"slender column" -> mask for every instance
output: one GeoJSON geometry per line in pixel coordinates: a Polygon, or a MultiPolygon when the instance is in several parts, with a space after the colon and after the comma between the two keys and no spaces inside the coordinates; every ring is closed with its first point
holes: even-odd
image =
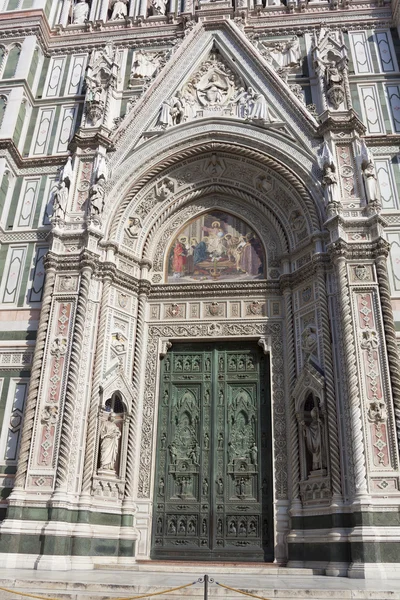
{"type": "Polygon", "coordinates": [[[385,254],[381,255],[376,258],[376,268],[379,288],[385,334],[387,352],[390,372],[390,376],[395,416],[397,439],[400,448],[400,379],[399,356],[396,339],[396,333],[394,324],[393,313],[390,296],[390,289],[387,268],[387,251],[385,254]]]}
{"type": "Polygon", "coordinates": [[[48,331],[49,320],[52,302],[52,296],[54,288],[56,273],[55,266],[50,266],[46,272],[46,279],[43,294],[43,299],[37,335],[35,350],[31,372],[29,390],[24,413],[24,419],[18,463],[18,468],[15,480],[14,491],[24,488],[28,469],[32,435],[37,405],[39,388],[43,365],[43,361],[48,331]]]}
{"type": "Polygon", "coordinates": [[[92,265],[86,263],[83,267],[81,274],[78,302],[71,348],[69,371],[62,420],[62,426],[57,470],[56,481],[56,492],[62,490],[66,492],[70,459],[70,453],[75,417],[75,400],[77,392],[79,372],[82,350],[86,313],[89,291],[90,282],[93,270],[92,265]]]}
{"type": "MultiPolygon", "coordinates": [[[[138,299],[137,321],[136,328],[133,373],[132,381],[136,398],[139,398],[142,373],[142,363],[145,350],[145,341],[144,337],[145,327],[145,313],[148,293],[150,284],[146,281],[142,281],[138,299]]],[[[137,401],[132,408],[132,412],[129,427],[126,474],[125,501],[132,500],[134,493],[135,469],[135,463],[137,440],[137,401]]]]}
{"type": "Polygon", "coordinates": [[[61,12],[59,19],[59,23],[64,26],[64,27],[68,25],[68,19],[71,7],[71,0],[63,0],[63,2],[61,12]]]}
{"type": "Polygon", "coordinates": [[[295,411],[295,407],[293,399],[291,395],[294,387],[296,376],[296,368],[293,315],[292,296],[291,288],[289,286],[284,289],[283,293],[285,305],[286,329],[287,367],[287,371],[289,379],[288,384],[288,389],[290,401],[289,421],[290,435],[291,482],[291,496],[292,506],[295,504],[300,506],[299,493],[300,470],[299,463],[299,451],[298,426],[295,411]]]}
{"type": "Polygon", "coordinates": [[[98,18],[99,20],[103,20],[105,22],[107,21],[108,11],[108,4],[109,6],[108,0],[101,0],[100,4],[100,8],[98,18]]]}
{"type": "Polygon", "coordinates": [[[352,321],[352,310],[348,285],[348,279],[346,261],[345,256],[335,256],[334,263],[336,268],[339,287],[339,301],[343,335],[343,350],[346,370],[348,402],[350,413],[352,436],[353,464],[354,471],[355,491],[356,498],[367,494],[365,457],[364,450],[364,443],[362,429],[362,419],[359,394],[359,383],[357,373],[356,353],[354,341],[354,335],[352,321]]]}
{"type": "Polygon", "coordinates": [[[111,284],[111,277],[107,276],[104,280],[101,301],[98,334],[96,345],[96,350],[93,379],[92,391],[88,419],[88,425],[86,439],[86,455],[84,463],[82,486],[82,494],[90,494],[90,486],[94,468],[96,444],[96,435],[98,408],[99,389],[102,378],[102,369],[105,345],[108,305],[108,301],[111,284]]]}
{"type": "Polygon", "coordinates": [[[326,290],[325,271],[322,265],[317,270],[317,276],[319,304],[323,333],[324,376],[325,374],[326,394],[329,438],[329,448],[333,495],[336,500],[341,499],[342,495],[341,482],[340,453],[339,450],[338,427],[336,416],[337,408],[335,398],[335,390],[332,355],[331,328],[327,301],[326,290]]]}

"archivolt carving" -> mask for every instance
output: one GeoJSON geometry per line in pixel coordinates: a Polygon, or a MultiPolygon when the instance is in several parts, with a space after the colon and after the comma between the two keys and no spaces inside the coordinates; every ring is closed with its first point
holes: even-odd
{"type": "MultiPolygon", "coordinates": [[[[153,325],[149,326],[145,377],[146,385],[143,396],[143,404],[141,411],[143,418],[141,429],[140,456],[138,490],[138,498],[151,498],[151,471],[153,444],[153,433],[156,414],[157,382],[157,372],[159,364],[159,347],[160,341],[187,338],[207,339],[214,324],[209,322],[198,324],[185,324],[181,323],[164,325],[153,325]]],[[[219,325],[218,335],[225,338],[246,336],[256,338],[268,338],[268,346],[271,347],[274,440],[276,499],[287,498],[287,457],[284,382],[282,375],[284,368],[283,353],[282,324],[271,322],[242,324],[235,322],[226,322],[219,325]]]]}
{"type": "MultiPolygon", "coordinates": [[[[242,144],[210,142],[195,145],[192,139],[189,147],[181,150],[174,155],[170,149],[169,156],[150,169],[148,164],[146,174],[136,180],[125,198],[118,206],[115,213],[107,215],[110,229],[109,236],[115,238],[126,208],[130,203],[130,210],[139,203],[139,199],[149,193],[159,174],[171,176],[176,168],[181,168],[184,160],[187,165],[195,156],[199,161],[208,153],[221,153],[241,161],[245,158],[253,162],[263,175],[268,170],[273,176],[293,198],[297,198],[298,206],[306,218],[311,229],[319,229],[321,221],[317,200],[313,200],[305,186],[295,174],[295,167],[293,163],[293,171],[289,169],[260,151],[250,149],[244,145],[248,142],[243,130],[243,137],[237,141],[242,144]],[[131,204],[132,198],[138,198],[135,202],[131,204]]],[[[308,174],[304,181],[310,190],[314,190],[314,181],[308,174]]],[[[120,195],[124,193],[121,185],[112,189],[112,195],[120,195]]],[[[262,193],[253,183],[254,195],[262,197],[262,193]]],[[[312,163],[303,156],[299,160],[307,161],[311,170],[312,163]]],[[[141,157],[135,154],[135,160],[141,161],[141,157]]],[[[288,154],[294,149],[287,148],[288,154]]],[[[286,163],[290,163],[291,159],[287,158],[286,163]]],[[[120,173],[120,180],[125,177],[120,173]]],[[[117,177],[114,173],[114,182],[117,177]]],[[[129,183],[125,180],[125,186],[129,183]]]]}

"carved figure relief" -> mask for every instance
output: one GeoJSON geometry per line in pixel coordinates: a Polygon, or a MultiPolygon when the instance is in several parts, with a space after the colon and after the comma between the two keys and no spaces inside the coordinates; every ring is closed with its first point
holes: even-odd
{"type": "Polygon", "coordinates": [[[270,115],[266,97],[252,88],[246,86],[237,74],[233,72],[223,60],[217,50],[213,50],[209,59],[202,64],[200,68],[181,89],[177,91],[173,97],[164,101],[161,106],[157,125],[164,129],[170,126],[179,124],[199,117],[214,116],[218,114],[250,120],[260,125],[270,124],[273,120],[270,115]]]}
{"type": "Polygon", "coordinates": [[[142,226],[140,218],[136,216],[135,216],[128,218],[128,223],[126,228],[125,230],[129,237],[133,238],[133,239],[137,238],[142,226]]]}

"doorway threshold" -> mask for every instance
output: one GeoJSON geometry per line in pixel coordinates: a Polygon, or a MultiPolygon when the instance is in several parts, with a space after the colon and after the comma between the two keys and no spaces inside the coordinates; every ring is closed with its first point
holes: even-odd
{"type": "Polygon", "coordinates": [[[288,568],[275,563],[249,562],[242,562],[238,561],[232,562],[200,561],[156,560],[137,560],[134,569],[140,571],[173,573],[174,572],[202,574],[206,572],[214,574],[236,574],[240,571],[250,574],[297,576],[324,575],[324,569],[296,568],[288,568]]]}

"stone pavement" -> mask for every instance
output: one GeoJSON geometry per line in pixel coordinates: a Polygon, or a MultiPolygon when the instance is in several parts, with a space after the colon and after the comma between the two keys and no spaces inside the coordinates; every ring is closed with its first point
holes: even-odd
{"type": "MultiPolygon", "coordinates": [[[[135,570],[114,570],[74,571],[64,572],[0,569],[0,586],[13,590],[12,594],[0,590],[0,600],[23,600],[23,597],[17,595],[18,591],[48,596],[62,600],[100,600],[131,597],[135,595],[154,592],[196,581],[200,576],[189,567],[179,567],[180,572],[158,572],[135,570]]],[[[302,600],[348,599],[387,600],[400,600],[400,572],[398,580],[359,580],[311,575],[289,574],[290,569],[281,569],[275,568],[262,574],[241,572],[233,573],[213,573],[212,569],[207,569],[209,575],[219,582],[232,587],[248,591],[267,599],[287,600],[291,599],[302,600]]],[[[157,600],[199,600],[203,598],[203,585],[196,585],[171,594],[155,596],[157,600]]],[[[249,597],[218,587],[215,583],[210,585],[210,597],[225,600],[249,599],[249,597]]]]}

